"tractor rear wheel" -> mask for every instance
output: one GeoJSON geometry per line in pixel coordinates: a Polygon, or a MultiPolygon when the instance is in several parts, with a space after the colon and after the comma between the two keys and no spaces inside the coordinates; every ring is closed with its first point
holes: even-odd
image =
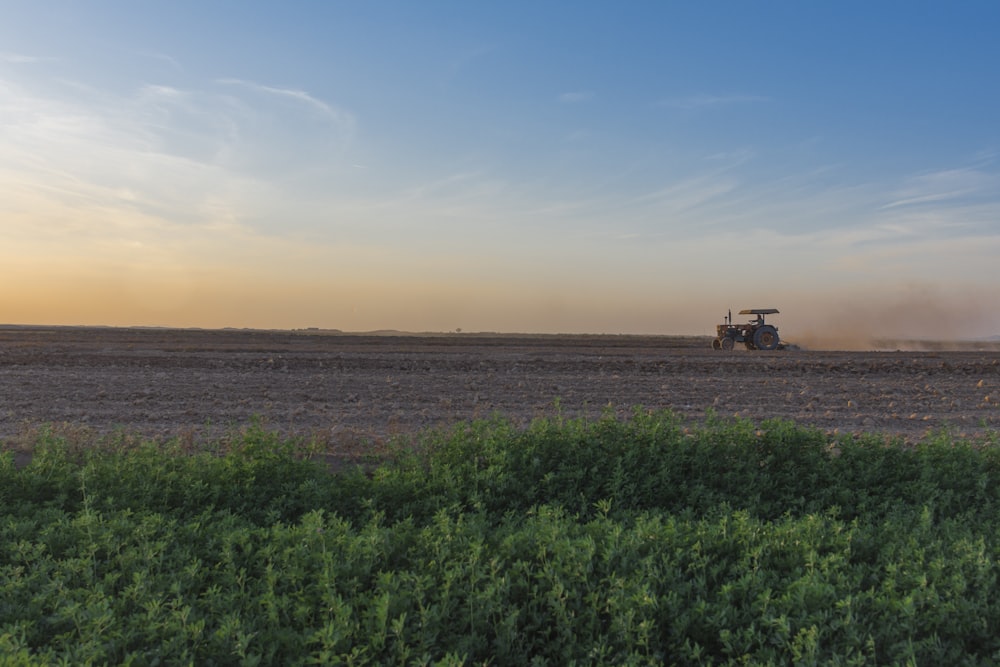
{"type": "Polygon", "coordinates": [[[726,337],[721,340],[720,344],[722,350],[729,351],[733,350],[734,346],[734,341],[731,337],[726,337]]]}
{"type": "Polygon", "coordinates": [[[761,327],[754,333],[753,340],[755,347],[761,350],[773,350],[777,348],[780,342],[777,330],[772,326],[766,325],[761,327]]]}

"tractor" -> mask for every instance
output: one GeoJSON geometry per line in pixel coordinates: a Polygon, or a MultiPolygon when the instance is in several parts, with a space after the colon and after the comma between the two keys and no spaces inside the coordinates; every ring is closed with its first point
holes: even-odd
{"type": "Polygon", "coordinates": [[[757,316],[745,324],[733,324],[731,310],[727,315],[725,323],[717,325],[717,337],[711,342],[714,350],[732,350],[736,343],[743,343],[748,350],[777,350],[782,346],[776,327],[765,323],[765,316],[780,313],[777,309],[767,308],[765,309],[745,309],[738,312],[742,315],[752,315],[757,316]]]}

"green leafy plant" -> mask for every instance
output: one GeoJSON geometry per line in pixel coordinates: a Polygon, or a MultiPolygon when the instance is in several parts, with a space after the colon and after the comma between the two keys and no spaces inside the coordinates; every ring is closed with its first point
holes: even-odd
{"type": "Polygon", "coordinates": [[[1000,455],[994,441],[966,443],[943,431],[912,448],[879,436],[834,438],[787,422],[712,418],[691,426],[670,413],[637,409],[626,418],[538,420],[523,430],[498,417],[423,434],[400,445],[373,468],[333,471],[309,458],[311,443],[280,438],[257,422],[215,442],[110,440],[52,429],[39,430],[30,464],[18,469],[9,454],[0,458],[0,647],[5,664],[574,664],[990,664],[1000,657],[997,563],[1000,455]]]}

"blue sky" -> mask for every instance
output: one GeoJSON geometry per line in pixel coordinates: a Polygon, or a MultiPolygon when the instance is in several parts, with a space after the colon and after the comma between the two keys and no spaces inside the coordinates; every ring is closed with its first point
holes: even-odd
{"type": "Polygon", "coordinates": [[[778,307],[785,336],[848,335],[986,336],[1000,333],[1000,41],[1000,5],[994,2],[688,3],[504,2],[0,2],[0,255],[9,276],[0,290],[0,322],[245,327],[621,333],[709,333],[727,308],[778,307]]]}

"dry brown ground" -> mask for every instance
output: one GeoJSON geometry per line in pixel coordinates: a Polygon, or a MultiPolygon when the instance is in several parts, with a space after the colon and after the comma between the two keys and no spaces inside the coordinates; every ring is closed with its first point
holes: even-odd
{"type": "Polygon", "coordinates": [[[358,335],[311,331],[188,330],[66,327],[0,327],[0,442],[15,443],[41,424],[64,424],[104,434],[120,429],[144,435],[201,437],[230,430],[260,417],[269,429],[318,438],[333,449],[371,446],[391,437],[499,413],[520,423],[555,414],[556,403],[564,416],[597,416],[607,410],[624,415],[635,407],[668,408],[694,421],[709,411],[759,420],[776,416],[838,432],[879,432],[917,440],[942,427],[968,437],[992,433],[1000,424],[1000,348],[961,351],[881,352],[784,351],[774,352],[713,352],[708,338],[639,336],[431,335],[358,335]]]}

